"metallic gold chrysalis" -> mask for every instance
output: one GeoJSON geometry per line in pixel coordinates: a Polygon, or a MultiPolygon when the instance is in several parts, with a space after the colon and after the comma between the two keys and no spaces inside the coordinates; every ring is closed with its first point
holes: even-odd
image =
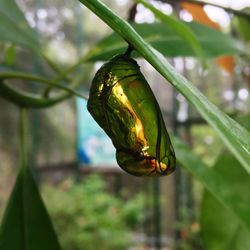
{"type": "Polygon", "coordinates": [[[118,164],[122,169],[131,174],[137,176],[158,176],[167,175],[174,171],[176,162],[175,154],[166,129],[158,103],[148,83],[140,71],[139,67],[135,61],[127,56],[123,55],[118,55],[102,66],[95,75],[90,91],[88,103],[88,110],[99,125],[101,126],[111,139],[116,149],[116,156],[118,164]]]}

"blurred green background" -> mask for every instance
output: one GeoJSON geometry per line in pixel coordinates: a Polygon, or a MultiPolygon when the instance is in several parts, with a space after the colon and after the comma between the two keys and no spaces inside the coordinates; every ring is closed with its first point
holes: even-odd
{"type": "MultiPolygon", "coordinates": [[[[89,164],[79,159],[79,136],[81,108],[77,107],[76,97],[74,97],[47,109],[32,109],[28,111],[27,133],[29,153],[28,157],[29,165],[37,181],[63,250],[120,249],[171,249],[192,250],[196,249],[221,250],[227,249],[242,250],[250,249],[249,232],[230,211],[226,208],[193,177],[178,165],[177,171],[173,175],[156,180],[133,177],[121,171],[117,165],[108,163],[104,159],[102,164],[89,164]]],[[[207,5],[203,8],[195,9],[193,5],[182,5],[174,1],[151,1],[154,5],[168,15],[174,15],[184,21],[194,21],[214,28],[213,23],[223,33],[227,35],[225,45],[220,40],[215,41],[201,32],[201,40],[207,51],[206,66],[202,67],[201,62],[190,53],[190,48],[175,48],[170,35],[166,39],[170,44],[158,44],[161,50],[171,50],[168,60],[178,71],[192,82],[215,104],[249,130],[250,120],[250,101],[249,97],[250,81],[249,54],[250,46],[248,32],[250,25],[249,19],[240,19],[219,8],[207,5]],[[229,53],[223,52],[223,46],[233,50],[229,53]],[[231,48],[242,47],[240,52],[231,48]]],[[[75,78],[82,73],[80,89],[81,93],[87,94],[96,70],[101,66],[105,58],[123,47],[113,38],[106,44],[101,40],[112,33],[110,28],[77,1],[63,1],[19,0],[17,3],[48,58],[61,68],[65,69],[82,60],[82,64],[70,76],[75,78]]],[[[170,85],[144,60],[139,58],[138,63],[156,95],[169,131],[180,138],[204,164],[224,178],[235,187],[235,191],[245,202],[245,207],[249,202],[249,177],[239,166],[238,161],[233,158],[217,134],[201,117],[195,107],[189,105],[185,98],[170,85]]],[[[0,219],[3,214],[19,168],[18,129],[18,107],[0,97],[0,219]]],[[[37,53],[3,35],[0,44],[0,72],[16,70],[29,72],[48,77],[55,76],[52,67],[37,53]]],[[[151,24],[156,22],[155,16],[141,4],[135,6],[133,1],[126,0],[118,1],[105,0],[105,3],[120,16],[126,19],[132,16],[135,22],[151,24]]],[[[11,82],[13,86],[37,94],[47,88],[32,82],[28,85],[21,80],[11,82]]],[[[237,4],[232,1],[213,1],[238,10],[250,7],[250,2],[241,0],[237,4]]],[[[157,42],[166,37],[162,32],[157,34],[157,42]]],[[[150,29],[144,35],[149,39],[154,35],[150,29]]],[[[0,31],[4,29],[4,22],[0,22],[0,31]]],[[[12,18],[19,14],[12,9],[12,18]]],[[[244,215],[249,218],[249,211],[244,215]]],[[[51,96],[57,93],[52,91],[51,96]]]]}

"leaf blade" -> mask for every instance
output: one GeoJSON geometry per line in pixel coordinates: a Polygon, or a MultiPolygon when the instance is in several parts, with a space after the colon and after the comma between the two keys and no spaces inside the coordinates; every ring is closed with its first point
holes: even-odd
{"type": "MultiPolygon", "coordinates": [[[[200,160],[198,156],[194,155],[187,145],[180,141],[181,140],[173,136],[172,141],[173,145],[174,145],[177,157],[177,161],[192,175],[203,184],[206,189],[210,191],[214,196],[218,200],[236,217],[238,221],[247,228],[250,233],[250,211],[249,213],[250,200],[245,199],[238,190],[233,187],[232,184],[231,179],[227,179],[224,174],[212,169],[208,167],[200,160]]],[[[234,171],[240,171],[246,174],[245,170],[238,165],[238,170],[236,166],[234,171]]],[[[249,181],[249,174],[244,177],[249,181]]]]}
{"type": "MultiPolygon", "coordinates": [[[[201,212],[201,229],[203,238],[207,249],[212,250],[218,249],[223,250],[232,249],[239,250],[250,249],[250,244],[249,231],[245,227],[232,212],[221,204],[211,193],[206,190],[203,198],[201,212]]],[[[246,206],[250,207],[249,196],[250,183],[248,176],[242,168],[240,168],[239,163],[232,155],[226,153],[219,158],[212,170],[215,171],[224,177],[228,182],[233,183],[233,187],[241,197],[246,206]]],[[[234,202],[237,203],[239,198],[234,197],[234,202]]],[[[228,192],[227,188],[226,192],[228,192]]]]}
{"type": "Polygon", "coordinates": [[[24,15],[14,0],[2,0],[0,3],[0,40],[7,42],[11,42],[26,47],[31,48],[36,51],[41,47],[41,45],[34,30],[28,24],[24,15]]]}
{"type": "Polygon", "coordinates": [[[5,212],[0,230],[0,249],[11,250],[15,249],[18,250],[42,250],[46,249],[51,250],[61,250],[55,233],[47,212],[39,194],[36,184],[28,167],[24,167],[20,169],[14,188],[12,192],[5,212]]]}
{"type": "Polygon", "coordinates": [[[187,42],[197,56],[202,60],[203,60],[203,55],[204,53],[200,43],[195,35],[191,29],[185,23],[178,20],[171,16],[166,15],[161,11],[156,8],[155,7],[144,0],[138,0],[136,1],[142,4],[154,13],[156,17],[173,30],[177,35],[183,39],[183,41],[187,42]]]}
{"type": "MultiPolygon", "coordinates": [[[[164,55],[169,57],[186,56],[194,57],[196,55],[191,47],[186,43],[174,32],[165,25],[161,23],[156,23],[150,24],[146,23],[142,24],[132,23],[131,26],[150,44],[164,55]]],[[[236,42],[220,32],[203,25],[194,22],[186,24],[198,38],[199,42],[204,49],[204,58],[212,58],[227,54],[236,54],[240,52],[239,48],[237,47],[236,42]]],[[[117,54],[123,53],[126,49],[127,44],[120,36],[115,33],[113,33],[104,38],[91,49],[85,57],[85,61],[101,61],[108,60],[112,57],[117,54]]],[[[141,54],[134,52],[133,56],[138,58],[141,54]]]]}

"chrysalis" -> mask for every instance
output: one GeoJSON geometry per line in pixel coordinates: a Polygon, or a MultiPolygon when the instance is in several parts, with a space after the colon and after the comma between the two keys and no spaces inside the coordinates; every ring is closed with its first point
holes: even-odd
{"type": "Polygon", "coordinates": [[[102,66],[95,75],[91,88],[87,107],[89,111],[99,125],[101,126],[111,139],[116,149],[116,158],[119,165],[122,169],[131,174],[137,176],[158,176],[167,175],[174,171],[176,161],[175,154],[168,135],[159,106],[153,93],[148,83],[140,71],[139,67],[134,60],[125,55],[118,55],[102,66]]]}

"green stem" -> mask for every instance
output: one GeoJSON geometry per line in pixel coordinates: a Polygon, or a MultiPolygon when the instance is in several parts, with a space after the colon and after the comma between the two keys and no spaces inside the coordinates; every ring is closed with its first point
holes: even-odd
{"type": "Polygon", "coordinates": [[[124,55],[130,57],[132,52],[133,52],[133,46],[132,46],[129,44],[127,49],[124,55]]]}
{"type": "MultiPolygon", "coordinates": [[[[61,70],[52,60],[45,55],[43,55],[43,56],[45,60],[51,67],[54,71],[58,73],[58,74],[54,79],[54,81],[66,80],[67,81],[72,81],[72,80],[68,75],[72,72],[74,71],[83,63],[84,59],[84,58],[78,61],[73,65],[67,69],[62,71],[61,70]]],[[[50,86],[45,90],[44,95],[46,97],[48,97],[50,92],[53,88],[53,86],[50,86]]]]}
{"type": "Polygon", "coordinates": [[[27,108],[32,108],[37,109],[50,107],[72,96],[72,94],[66,93],[61,94],[56,97],[51,98],[47,98],[39,97],[39,96],[22,91],[18,91],[12,87],[4,83],[0,84],[0,97],[1,97],[20,107],[27,108]]]}
{"type": "MultiPolygon", "coordinates": [[[[18,91],[9,85],[4,83],[3,84],[0,80],[0,97],[1,97],[20,107],[33,108],[38,109],[42,108],[46,108],[59,103],[71,97],[73,95],[70,93],[63,93],[54,97],[46,98],[26,92],[19,90],[18,91]]],[[[76,88],[77,87],[83,83],[85,78],[86,78],[86,72],[88,71],[83,71],[78,74],[74,79],[71,84],[72,88],[76,88]]]]}
{"type": "Polygon", "coordinates": [[[22,168],[28,167],[27,166],[27,153],[26,136],[26,125],[27,111],[25,108],[21,108],[20,110],[19,127],[19,141],[20,159],[20,164],[22,168]]]}
{"type": "Polygon", "coordinates": [[[74,71],[83,63],[85,59],[83,58],[82,58],[73,65],[66,69],[57,76],[54,80],[58,81],[61,80],[65,79],[65,77],[67,77],[70,73],[74,71]]]}
{"type": "Polygon", "coordinates": [[[46,55],[44,54],[42,55],[45,60],[48,64],[55,72],[59,74],[61,79],[63,79],[67,81],[71,81],[70,76],[69,78],[67,74],[65,75],[63,71],[46,55]]]}
{"type": "MultiPolygon", "coordinates": [[[[23,79],[32,81],[36,81],[42,84],[52,85],[52,86],[66,91],[71,94],[73,94],[80,97],[84,99],[87,99],[87,97],[76,91],[70,88],[57,83],[57,82],[43,78],[34,75],[22,73],[16,72],[5,72],[0,74],[0,80],[4,80],[9,79],[23,79]]],[[[2,82],[0,81],[0,85],[2,82]]]]}
{"type": "MultiPolygon", "coordinates": [[[[56,81],[58,79],[63,80],[63,79],[67,81],[71,81],[71,80],[66,73],[65,75],[64,72],[49,58],[46,54],[42,54],[43,57],[47,63],[55,72],[59,74],[59,76],[55,77],[54,80],[56,81]]],[[[54,86],[49,86],[45,89],[44,93],[44,97],[48,97],[50,93],[54,86]]]]}
{"type": "MultiPolygon", "coordinates": [[[[74,71],[82,64],[84,60],[82,59],[79,60],[79,61],[67,69],[62,72],[62,71],[53,79],[54,81],[67,80],[69,74],[74,71]]],[[[53,88],[53,86],[49,86],[49,88],[48,86],[44,92],[44,97],[48,97],[50,92],[53,88]]]]}

